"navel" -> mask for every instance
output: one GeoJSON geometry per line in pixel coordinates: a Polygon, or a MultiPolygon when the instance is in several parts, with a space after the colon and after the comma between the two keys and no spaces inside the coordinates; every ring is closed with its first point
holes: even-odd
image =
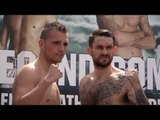
{"type": "Polygon", "coordinates": [[[50,99],[47,99],[46,101],[47,103],[50,102],[50,99]]]}
{"type": "Polygon", "coordinates": [[[33,24],[33,28],[36,28],[35,24],[34,26],[33,24]]]}

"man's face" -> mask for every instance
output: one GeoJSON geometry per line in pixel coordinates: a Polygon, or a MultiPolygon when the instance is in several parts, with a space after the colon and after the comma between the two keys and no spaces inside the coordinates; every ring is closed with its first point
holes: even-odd
{"type": "Polygon", "coordinates": [[[92,45],[92,48],[90,48],[90,55],[92,56],[93,60],[95,66],[100,67],[106,67],[111,64],[113,58],[114,52],[114,50],[113,39],[110,37],[97,36],[96,38],[95,36],[95,39],[92,45]]]}
{"type": "Polygon", "coordinates": [[[45,42],[44,48],[44,52],[47,59],[53,63],[60,63],[62,60],[67,50],[68,42],[68,35],[67,33],[63,33],[58,31],[50,31],[48,34],[48,35],[45,42]]]}

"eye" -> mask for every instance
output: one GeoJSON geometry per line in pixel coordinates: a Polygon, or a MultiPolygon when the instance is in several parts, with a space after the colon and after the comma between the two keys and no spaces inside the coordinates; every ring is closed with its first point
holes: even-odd
{"type": "Polygon", "coordinates": [[[67,47],[68,45],[67,41],[66,43],[65,41],[64,46],[67,47]]]}
{"type": "Polygon", "coordinates": [[[113,46],[107,46],[106,49],[109,50],[113,48],[113,46]]]}
{"type": "Polygon", "coordinates": [[[58,41],[55,41],[51,43],[54,44],[58,45],[62,42],[58,41]]]}
{"type": "Polygon", "coordinates": [[[97,45],[96,48],[101,50],[102,48],[103,50],[103,46],[97,45]]]}

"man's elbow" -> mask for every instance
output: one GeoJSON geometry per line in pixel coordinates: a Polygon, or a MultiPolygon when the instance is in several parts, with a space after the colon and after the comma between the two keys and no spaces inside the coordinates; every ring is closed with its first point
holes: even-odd
{"type": "Polygon", "coordinates": [[[158,45],[157,40],[154,39],[152,43],[152,44],[149,45],[149,49],[156,49],[158,45]]]}
{"type": "Polygon", "coordinates": [[[148,43],[148,45],[149,48],[147,49],[156,49],[158,45],[158,42],[154,35],[155,34],[148,34],[150,35],[146,35],[148,36],[147,39],[149,39],[151,41],[149,45],[148,43]]]}
{"type": "Polygon", "coordinates": [[[25,105],[24,100],[23,99],[19,97],[20,98],[13,98],[13,105],[25,105]]]}
{"type": "Polygon", "coordinates": [[[20,105],[20,100],[18,99],[13,99],[13,105],[20,105]]]}

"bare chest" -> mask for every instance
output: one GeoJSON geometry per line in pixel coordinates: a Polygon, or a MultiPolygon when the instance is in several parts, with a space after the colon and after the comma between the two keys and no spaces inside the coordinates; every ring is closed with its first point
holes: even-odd
{"type": "Polygon", "coordinates": [[[135,15],[131,16],[125,15],[127,16],[114,16],[113,19],[114,20],[116,25],[118,26],[120,30],[125,31],[126,30],[127,31],[131,31],[132,32],[136,30],[140,20],[140,17],[138,16],[133,16],[135,15]]]}
{"type": "Polygon", "coordinates": [[[118,101],[123,98],[126,93],[127,93],[126,88],[127,82],[128,82],[126,78],[123,76],[112,76],[114,77],[110,77],[107,79],[96,83],[92,89],[93,89],[93,93],[95,97],[96,98],[98,103],[102,102],[103,101],[118,101]]]}
{"type": "Polygon", "coordinates": [[[41,104],[45,105],[49,104],[47,105],[59,105],[60,103],[60,95],[59,90],[56,84],[54,82],[53,84],[49,86],[45,93],[45,94],[42,99],[41,102],[41,104]]]}

